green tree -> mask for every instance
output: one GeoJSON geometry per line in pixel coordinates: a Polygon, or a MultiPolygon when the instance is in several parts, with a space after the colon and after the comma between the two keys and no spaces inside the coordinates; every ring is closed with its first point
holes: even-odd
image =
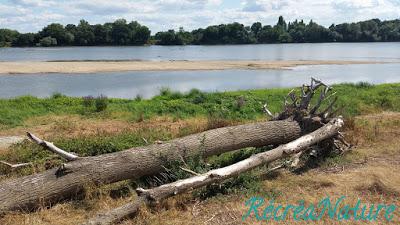
{"type": "Polygon", "coordinates": [[[131,35],[130,32],[130,30],[125,19],[117,19],[113,24],[111,34],[112,32],[112,40],[113,44],[118,45],[125,45],[129,44],[129,39],[131,35]]]}
{"type": "Polygon", "coordinates": [[[176,34],[174,30],[169,30],[165,32],[160,32],[156,33],[155,37],[157,41],[157,44],[162,45],[181,45],[183,44],[183,40],[176,34]]]}
{"type": "Polygon", "coordinates": [[[59,43],[57,43],[57,39],[55,38],[49,37],[45,37],[41,39],[40,38],[39,44],[40,42],[40,46],[47,47],[55,46],[59,43]]]}
{"type": "Polygon", "coordinates": [[[253,36],[258,37],[259,32],[262,30],[262,24],[259,22],[255,22],[257,23],[253,23],[251,27],[251,32],[255,35],[253,36]]]}
{"type": "Polygon", "coordinates": [[[66,34],[66,30],[65,30],[63,25],[57,23],[53,23],[49,25],[45,27],[44,27],[40,33],[41,38],[50,37],[54,38],[57,40],[57,44],[60,45],[65,45],[69,44],[68,42],[68,38],[66,34]]]}
{"type": "Polygon", "coordinates": [[[14,41],[15,42],[18,39],[19,35],[20,35],[18,31],[7,29],[0,29],[0,47],[10,47],[14,41]]]}
{"type": "Polygon", "coordinates": [[[79,24],[76,28],[76,31],[74,39],[75,39],[75,43],[78,45],[93,45],[95,42],[95,38],[92,26],[86,21],[85,20],[81,20],[79,24]]]}
{"type": "Polygon", "coordinates": [[[20,34],[16,40],[11,44],[14,46],[19,46],[23,47],[30,46],[35,46],[36,43],[39,36],[33,33],[26,33],[24,34],[20,34]]]}

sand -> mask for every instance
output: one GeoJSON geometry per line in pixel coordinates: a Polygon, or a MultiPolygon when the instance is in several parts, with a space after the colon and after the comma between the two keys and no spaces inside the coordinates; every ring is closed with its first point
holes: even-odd
{"type": "Polygon", "coordinates": [[[63,61],[41,62],[30,62],[26,61],[22,62],[0,62],[0,74],[14,74],[67,73],[86,73],[109,72],[138,71],[172,71],[195,70],[217,70],[240,69],[289,69],[296,66],[307,65],[338,65],[361,64],[369,64],[382,63],[384,62],[370,61],[339,61],[309,60],[303,60],[299,61],[63,61]]]}

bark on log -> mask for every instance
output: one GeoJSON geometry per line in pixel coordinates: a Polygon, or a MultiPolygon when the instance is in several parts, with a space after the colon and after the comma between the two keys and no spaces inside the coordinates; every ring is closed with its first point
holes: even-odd
{"type": "Polygon", "coordinates": [[[113,224],[125,218],[135,214],[143,204],[150,204],[154,202],[158,202],[165,199],[178,194],[214,183],[220,182],[233,177],[237,176],[242,173],[284,157],[298,153],[315,144],[338,134],[339,129],[343,126],[343,121],[341,118],[337,118],[315,131],[287,144],[282,145],[272,150],[254,155],[249,158],[236,163],[229,166],[209,171],[207,173],[160,186],[149,190],[137,189],[139,197],[133,202],[127,204],[103,214],[100,214],[88,221],[85,225],[108,225],[113,224]]]}
{"type": "Polygon", "coordinates": [[[0,212],[16,210],[30,210],[42,206],[47,206],[66,198],[72,197],[83,190],[86,185],[96,185],[107,184],[128,179],[135,179],[147,175],[155,174],[164,171],[163,166],[170,162],[198,154],[202,154],[207,157],[242,148],[284,144],[297,138],[301,135],[301,129],[298,123],[294,121],[270,121],[216,129],[177,139],[165,143],[135,148],[119,152],[91,157],[80,157],[61,166],[41,173],[10,180],[6,180],[0,183],[0,212]]]}

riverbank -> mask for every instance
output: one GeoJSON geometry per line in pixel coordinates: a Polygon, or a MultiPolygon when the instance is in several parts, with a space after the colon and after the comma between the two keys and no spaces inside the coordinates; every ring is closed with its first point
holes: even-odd
{"type": "Polygon", "coordinates": [[[221,70],[244,69],[252,70],[259,69],[289,69],[293,67],[305,65],[340,65],[363,64],[373,64],[386,63],[388,62],[374,61],[353,61],[331,60],[307,60],[285,61],[260,61],[256,60],[236,61],[225,61],[221,60],[213,61],[123,61],[125,60],[117,61],[113,60],[111,61],[104,60],[100,61],[61,61],[31,62],[27,61],[21,62],[0,62],[0,74],[18,74],[63,73],[87,73],[110,72],[143,71],[174,71],[197,70],[221,70]]]}
{"type": "MultiPolygon", "coordinates": [[[[355,204],[358,199],[372,204],[382,203],[399,204],[400,180],[396,173],[400,168],[399,147],[400,113],[399,96],[400,84],[371,85],[366,83],[333,85],[339,99],[337,100],[338,113],[345,116],[346,124],[343,133],[348,141],[355,145],[352,151],[342,155],[334,155],[317,161],[315,165],[291,172],[287,168],[276,172],[265,172],[276,165],[264,167],[242,175],[237,179],[167,200],[155,210],[143,209],[137,218],[129,220],[124,224],[142,224],[143,220],[150,224],[159,224],[160,218],[164,218],[172,224],[186,224],[188,220],[209,224],[222,224],[228,221],[246,224],[273,224],[273,222],[257,221],[253,216],[242,222],[242,215],[248,211],[247,200],[255,195],[275,199],[276,204],[297,204],[302,200],[308,205],[328,196],[334,201],[342,196],[346,195],[346,203],[355,204]]],[[[107,108],[89,98],[68,97],[60,95],[55,95],[49,98],[21,97],[13,99],[0,99],[0,136],[21,136],[30,131],[64,149],[82,156],[98,155],[172,139],[219,127],[266,120],[261,108],[265,100],[273,114],[282,110],[282,101],[291,89],[265,89],[257,90],[212,93],[205,93],[194,90],[187,93],[179,93],[163,90],[160,95],[150,99],[108,99],[107,108]]],[[[102,187],[99,191],[88,186],[82,199],[78,198],[30,213],[25,212],[7,213],[0,218],[0,224],[8,225],[17,224],[80,224],[96,214],[126,204],[137,196],[133,191],[138,185],[132,181],[126,181],[102,187]]],[[[0,160],[15,164],[20,163],[33,163],[29,167],[13,170],[3,165],[0,166],[0,180],[4,180],[35,173],[60,166],[66,162],[31,142],[25,141],[0,150],[0,160]]],[[[216,157],[205,159],[208,167],[203,166],[204,162],[186,160],[186,167],[199,173],[210,167],[218,167],[231,164],[237,160],[248,157],[259,149],[248,148],[216,157]]],[[[327,216],[314,224],[333,224],[331,219],[327,216]]],[[[398,211],[392,224],[399,224],[398,211]]],[[[138,181],[140,186],[152,184],[138,181]]],[[[300,221],[301,225],[309,223],[300,221]]]]}

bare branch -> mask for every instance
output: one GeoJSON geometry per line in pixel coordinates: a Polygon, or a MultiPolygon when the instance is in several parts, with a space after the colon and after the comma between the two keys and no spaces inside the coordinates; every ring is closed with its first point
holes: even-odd
{"type": "Polygon", "coordinates": [[[12,169],[17,169],[23,167],[29,166],[33,164],[29,163],[27,163],[13,164],[3,161],[0,161],[0,163],[5,165],[11,168],[12,169]]]}
{"type": "Polygon", "coordinates": [[[68,161],[73,161],[79,158],[78,156],[61,149],[55,146],[54,144],[43,140],[28,132],[27,131],[27,136],[33,141],[39,145],[40,145],[46,149],[56,154],[57,154],[68,161]]]}
{"type": "Polygon", "coordinates": [[[318,110],[322,103],[326,98],[327,93],[331,90],[331,87],[329,86],[325,86],[324,90],[321,91],[320,96],[315,106],[310,110],[310,114],[313,115],[314,115],[317,110],[318,110]]]}
{"type": "Polygon", "coordinates": [[[319,80],[315,79],[316,78],[311,78],[311,84],[312,85],[308,86],[303,85],[302,90],[302,98],[300,104],[300,110],[304,110],[308,109],[311,100],[314,95],[316,90],[321,86],[323,86],[328,87],[324,83],[319,80]],[[307,87],[307,91],[306,89],[307,87]]]}
{"type": "Polygon", "coordinates": [[[196,175],[197,176],[201,174],[195,172],[191,170],[186,168],[180,167],[180,169],[193,175],[196,175]]]}
{"type": "Polygon", "coordinates": [[[323,110],[321,114],[323,118],[328,118],[329,116],[330,115],[335,113],[332,112],[333,108],[334,105],[338,99],[338,98],[339,97],[335,96],[334,100],[330,102],[330,103],[325,110],[323,110]]]}
{"type": "Polygon", "coordinates": [[[267,114],[265,115],[272,117],[273,119],[274,116],[267,107],[267,103],[263,105],[263,112],[267,114]]]}
{"type": "Polygon", "coordinates": [[[304,151],[297,153],[294,155],[293,154],[292,161],[292,162],[290,166],[293,168],[297,166],[298,165],[300,161],[300,157],[302,156],[303,152],[304,151]]]}
{"type": "Polygon", "coordinates": [[[268,174],[275,171],[285,167],[285,166],[286,165],[282,164],[280,165],[279,165],[268,170],[266,174],[268,174]]]}

